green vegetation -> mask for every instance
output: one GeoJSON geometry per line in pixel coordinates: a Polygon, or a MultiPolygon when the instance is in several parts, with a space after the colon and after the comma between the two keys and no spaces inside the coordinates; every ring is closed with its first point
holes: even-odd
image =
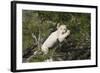
{"type": "MultiPolygon", "coordinates": [[[[63,43],[58,43],[54,48],[57,50],[50,49],[52,53],[53,50],[54,52],[52,56],[54,60],[54,61],[65,60],[79,60],[90,59],[91,55],[90,48],[91,50],[91,18],[89,13],[80,13],[64,12],[60,12],[44,11],[37,11],[27,10],[23,10],[22,15],[22,21],[23,25],[22,30],[23,28],[23,35],[22,33],[23,39],[22,41],[23,45],[23,59],[26,58],[24,59],[30,58],[30,57],[36,50],[40,50],[40,48],[43,43],[50,34],[52,32],[56,30],[57,23],[65,24],[71,32],[70,36],[69,37],[65,39],[63,43]]],[[[31,58],[29,62],[39,62],[44,60],[45,59],[43,55],[41,54],[40,54],[36,56],[31,58]]],[[[48,54],[51,55],[51,53],[48,54]]],[[[24,60],[23,61],[24,63],[24,60]]]]}

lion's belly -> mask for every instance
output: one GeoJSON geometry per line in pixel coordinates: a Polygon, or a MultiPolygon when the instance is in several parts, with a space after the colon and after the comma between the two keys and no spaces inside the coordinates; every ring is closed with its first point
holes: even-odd
{"type": "Polygon", "coordinates": [[[51,34],[43,44],[43,46],[49,48],[53,46],[57,41],[57,37],[58,37],[56,33],[55,32],[51,34]]]}

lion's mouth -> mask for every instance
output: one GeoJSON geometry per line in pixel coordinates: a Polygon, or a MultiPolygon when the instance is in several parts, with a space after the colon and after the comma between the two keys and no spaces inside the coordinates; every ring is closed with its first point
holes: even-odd
{"type": "Polygon", "coordinates": [[[65,32],[62,32],[63,35],[65,32]]]}

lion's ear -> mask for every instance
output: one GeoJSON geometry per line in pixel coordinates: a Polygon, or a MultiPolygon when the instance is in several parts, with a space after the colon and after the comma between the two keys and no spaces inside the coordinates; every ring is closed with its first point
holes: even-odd
{"type": "Polygon", "coordinates": [[[60,23],[57,24],[57,30],[60,26],[60,23]]]}

